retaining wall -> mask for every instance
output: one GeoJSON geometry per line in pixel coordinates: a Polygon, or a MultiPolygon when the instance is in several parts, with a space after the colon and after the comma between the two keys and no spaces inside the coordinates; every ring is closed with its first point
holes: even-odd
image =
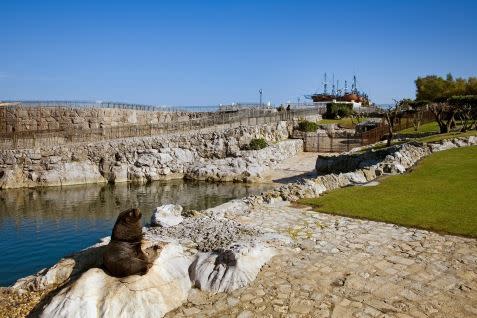
{"type": "Polygon", "coordinates": [[[89,143],[82,143],[32,149],[0,150],[0,188],[51,186],[105,182],[148,181],[178,178],[182,178],[190,166],[203,163],[211,160],[229,157],[237,157],[241,152],[240,148],[248,143],[254,138],[264,138],[267,142],[272,143],[287,139],[289,135],[289,127],[286,121],[272,124],[256,126],[242,126],[230,129],[219,129],[215,127],[197,132],[193,131],[167,134],[162,136],[129,138],[89,143]]]}

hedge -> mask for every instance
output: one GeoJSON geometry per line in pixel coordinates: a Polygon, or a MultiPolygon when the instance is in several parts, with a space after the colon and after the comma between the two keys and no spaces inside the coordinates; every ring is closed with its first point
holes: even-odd
{"type": "Polygon", "coordinates": [[[268,146],[267,142],[265,139],[261,138],[254,138],[256,139],[252,139],[246,148],[250,150],[259,150],[264,148],[268,146]]]}
{"type": "Polygon", "coordinates": [[[302,121],[298,123],[298,129],[299,131],[308,132],[315,132],[318,128],[318,124],[314,122],[306,121],[302,121]]]}
{"type": "Polygon", "coordinates": [[[332,119],[347,117],[353,114],[353,104],[349,103],[328,103],[326,106],[327,109],[325,114],[325,118],[330,119],[332,119]]]}

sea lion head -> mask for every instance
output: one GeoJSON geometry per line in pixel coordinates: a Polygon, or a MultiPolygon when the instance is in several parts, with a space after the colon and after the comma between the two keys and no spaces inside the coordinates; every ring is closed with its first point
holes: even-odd
{"type": "Polygon", "coordinates": [[[133,242],[137,242],[141,241],[142,237],[142,229],[140,219],[141,221],[142,214],[138,208],[131,208],[120,213],[113,228],[111,240],[115,240],[133,242]]]}
{"type": "Polygon", "coordinates": [[[118,220],[120,220],[125,223],[133,224],[137,222],[141,219],[142,215],[142,214],[138,208],[131,208],[120,213],[118,217],[118,220]]]}

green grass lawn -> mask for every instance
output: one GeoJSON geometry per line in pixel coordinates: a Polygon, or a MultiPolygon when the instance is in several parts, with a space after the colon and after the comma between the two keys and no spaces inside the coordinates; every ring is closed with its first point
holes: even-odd
{"type": "Polygon", "coordinates": [[[399,131],[398,133],[403,135],[407,134],[426,133],[435,132],[439,132],[439,127],[436,121],[431,122],[427,123],[421,125],[417,131],[412,127],[399,131]]]}
{"type": "MultiPolygon", "coordinates": [[[[338,119],[323,119],[318,122],[318,124],[338,124],[343,127],[351,129],[355,127],[355,124],[352,123],[352,119],[348,117],[344,118],[338,119]]],[[[362,122],[366,120],[367,119],[363,119],[362,122]]]]}
{"type": "Polygon", "coordinates": [[[412,172],[406,174],[381,178],[379,186],[369,187],[356,186],[338,189],[318,198],[300,200],[300,203],[314,206],[316,211],[346,216],[386,222],[440,232],[466,236],[477,237],[477,145],[472,147],[458,148],[436,153],[422,160],[412,172]]]}

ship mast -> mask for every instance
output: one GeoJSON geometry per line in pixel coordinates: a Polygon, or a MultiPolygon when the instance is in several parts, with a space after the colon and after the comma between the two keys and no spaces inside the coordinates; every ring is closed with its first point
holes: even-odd
{"type": "Polygon", "coordinates": [[[353,93],[357,93],[356,77],[356,75],[354,75],[353,78],[352,91],[353,93]]]}
{"type": "Polygon", "coordinates": [[[344,94],[347,94],[347,80],[345,80],[344,85],[344,94]]]}
{"type": "Polygon", "coordinates": [[[324,80],[323,84],[324,88],[324,93],[326,96],[327,92],[327,84],[328,86],[327,81],[327,75],[325,71],[324,76],[324,80]]]}
{"type": "Polygon", "coordinates": [[[339,88],[339,80],[337,80],[336,91],[337,95],[341,95],[341,92],[339,88]]]}
{"type": "Polygon", "coordinates": [[[333,72],[332,81],[332,94],[333,96],[337,95],[334,93],[336,93],[335,86],[334,74],[333,72]]]}

